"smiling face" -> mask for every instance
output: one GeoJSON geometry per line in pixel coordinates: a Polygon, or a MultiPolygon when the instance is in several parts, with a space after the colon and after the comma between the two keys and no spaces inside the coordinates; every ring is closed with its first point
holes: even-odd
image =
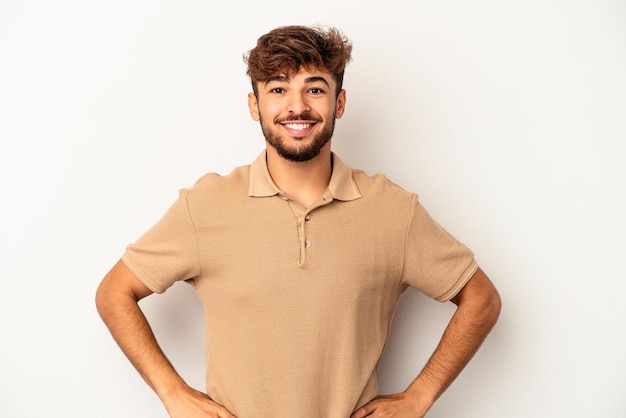
{"type": "Polygon", "coordinates": [[[275,149],[278,154],[286,160],[300,162],[307,161],[317,157],[325,146],[329,146],[334,130],[335,119],[342,117],[345,106],[345,91],[342,90],[336,95],[336,83],[332,75],[326,72],[313,69],[303,69],[291,76],[279,75],[257,84],[257,95],[250,93],[248,99],[249,108],[253,119],[260,122],[267,144],[275,149]]]}

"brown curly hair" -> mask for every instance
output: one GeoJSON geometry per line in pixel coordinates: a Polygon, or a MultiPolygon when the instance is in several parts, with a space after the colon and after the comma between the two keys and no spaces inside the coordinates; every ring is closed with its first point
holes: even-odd
{"type": "Polygon", "coordinates": [[[256,47],[244,55],[244,60],[247,65],[247,74],[251,79],[253,91],[257,95],[257,83],[266,81],[279,74],[293,75],[303,68],[315,68],[323,70],[333,75],[337,85],[336,95],[341,92],[345,67],[351,59],[352,44],[337,28],[329,28],[298,26],[286,26],[276,28],[258,39],[256,47]]]}

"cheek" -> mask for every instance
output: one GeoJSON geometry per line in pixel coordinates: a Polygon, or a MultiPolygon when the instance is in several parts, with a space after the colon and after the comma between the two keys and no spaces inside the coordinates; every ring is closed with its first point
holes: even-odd
{"type": "Polygon", "coordinates": [[[259,114],[263,116],[266,121],[271,121],[278,117],[280,117],[282,113],[282,108],[279,104],[275,103],[266,103],[263,105],[259,105],[258,110],[259,114]]]}

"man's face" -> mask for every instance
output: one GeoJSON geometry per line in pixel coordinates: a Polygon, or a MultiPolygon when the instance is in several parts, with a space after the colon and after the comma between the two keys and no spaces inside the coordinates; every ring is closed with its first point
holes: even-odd
{"type": "Polygon", "coordinates": [[[258,97],[250,92],[248,102],[252,118],[260,123],[267,143],[275,149],[281,157],[291,161],[307,161],[317,156],[333,135],[335,120],[343,115],[345,104],[345,93],[344,89],[336,97],[336,83],[331,74],[313,69],[303,70],[291,76],[279,75],[267,81],[258,83],[258,97]]]}

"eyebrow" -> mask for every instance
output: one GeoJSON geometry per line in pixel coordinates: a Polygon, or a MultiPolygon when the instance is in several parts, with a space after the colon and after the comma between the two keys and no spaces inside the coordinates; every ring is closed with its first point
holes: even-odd
{"type": "Polygon", "coordinates": [[[306,79],[305,81],[307,84],[310,83],[319,82],[317,81],[322,82],[328,87],[330,87],[329,83],[328,82],[324,77],[318,76],[314,76],[306,79]]]}
{"type": "MultiPolygon", "coordinates": [[[[313,76],[305,79],[305,83],[308,84],[317,82],[321,82],[323,83],[330,88],[330,84],[328,82],[324,77],[318,76],[313,76]]],[[[269,83],[274,82],[288,82],[291,80],[290,77],[279,75],[280,76],[275,76],[268,79],[264,84],[266,87],[269,83]]]]}

